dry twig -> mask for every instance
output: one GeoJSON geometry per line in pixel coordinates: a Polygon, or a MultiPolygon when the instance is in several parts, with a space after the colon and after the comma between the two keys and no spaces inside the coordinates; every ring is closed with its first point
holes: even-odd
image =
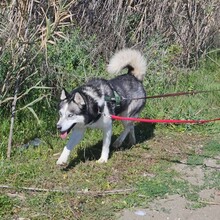
{"type": "Polygon", "coordinates": [[[101,196],[113,195],[120,194],[128,194],[134,192],[134,189],[130,188],[131,189],[118,189],[114,190],[100,191],[93,191],[85,190],[77,191],[73,191],[69,189],[47,189],[43,188],[29,187],[15,187],[7,185],[0,185],[0,187],[1,189],[14,190],[28,191],[33,192],[47,192],[52,193],[50,192],[63,193],[70,193],[81,194],[88,195],[96,197],[101,196]]]}

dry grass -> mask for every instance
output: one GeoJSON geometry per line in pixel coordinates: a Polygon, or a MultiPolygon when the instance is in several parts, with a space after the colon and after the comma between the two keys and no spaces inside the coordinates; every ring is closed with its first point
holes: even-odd
{"type": "Polygon", "coordinates": [[[79,27],[88,36],[96,35],[95,45],[90,54],[95,60],[98,55],[102,54],[107,60],[115,49],[119,49],[125,47],[138,47],[144,50],[147,46],[149,40],[157,35],[163,39],[158,45],[173,45],[170,47],[171,53],[175,54],[175,59],[170,60],[175,64],[188,66],[197,63],[200,56],[205,54],[210,47],[212,47],[219,37],[219,31],[220,27],[219,18],[220,5],[218,0],[207,1],[190,1],[186,0],[182,1],[146,1],[142,0],[118,1],[104,1],[98,0],[94,2],[90,2],[77,0],[61,1],[54,0],[48,1],[24,0],[18,1],[12,0],[10,1],[2,1],[0,12],[1,19],[0,26],[0,59],[2,60],[6,50],[10,57],[7,64],[10,68],[4,72],[6,72],[0,85],[1,91],[0,105],[4,102],[8,102],[8,92],[14,90],[15,85],[19,78],[19,84],[23,83],[25,78],[36,71],[30,68],[36,57],[40,51],[45,51],[45,56],[44,60],[46,66],[41,68],[48,68],[47,57],[47,48],[48,44],[55,44],[60,39],[67,39],[65,32],[65,27],[69,30],[79,27]]]}
{"type": "Polygon", "coordinates": [[[177,60],[179,64],[189,66],[194,62],[198,63],[198,58],[207,51],[207,49],[213,46],[214,40],[220,28],[219,17],[220,5],[218,0],[207,1],[190,1],[186,0],[182,1],[167,1],[143,1],[145,0],[116,1],[112,0],[106,1],[99,0],[94,3],[89,3],[77,0],[72,9],[74,18],[87,35],[97,34],[97,42],[94,53],[98,54],[103,53],[108,58],[110,53],[116,49],[134,46],[141,48],[146,47],[146,42],[157,34],[163,38],[171,44],[177,45],[181,51],[177,60]]]}
{"type": "MultiPolygon", "coordinates": [[[[41,83],[45,77],[43,74],[36,80],[36,74],[38,73],[37,66],[35,66],[36,58],[41,51],[45,51],[45,59],[47,65],[47,44],[54,44],[58,38],[66,38],[60,29],[70,24],[71,13],[69,11],[70,3],[62,4],[58,1],[51,1],[48,3],[45,1],[41,2],[33,0],[28,1],[24,0],[19,1],[13,0],[11,1],[3,1],[1,4],[2,7],[0,11],[1,18],[0,29],[0,51],[1,65],[5,67],[5,71],[0,71],[3,79],[0,85],[1,89],[0,94],[0,106],[5,105],[11,105],[11,124],[9,136],[7,156],[10,158],[13,133],[15,114],[17,110],[17,101],[20,99],[24,99],[32,89],[44,90],[49,88],[44,86],[41,83]]],[[[20,108],[20,110],[27,109],[38,119],[36,112],[30,106],[37,102],[38,102],[47,97],[47,93],[44,93],[27,104],[20,108]]]]}

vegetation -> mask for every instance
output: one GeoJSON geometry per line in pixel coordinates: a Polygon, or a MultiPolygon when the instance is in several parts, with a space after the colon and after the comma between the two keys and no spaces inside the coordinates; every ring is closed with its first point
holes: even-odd
{"type": "MultiPolygon", "coordinates": [[[[31,0],[9,1],[0,2],[0,114],[1,118],[0,131],[0,184],[12,187],[3,189],[0,194],[0,217],[4,219],[20,218],[43,219],[115,219],[115,213],[124,208],[140,206],[147,207],[154,198],[177,193],[192,201],[198,208],[202,204],[198,195],[198,188],[181,178],[179,174],[172,169],[172,164],[184,160],[191,166],[202,166],[206,157],[212,158],[219,154],[220,139],[217,135],[220,131],[219,123],[212,123],[204,125],[156,125],[136,124],[138,144],[127,151],[126,142],[120,151],[112,151],[111,158],[107,164],[101,165],[94,163],[100,154],[101,136],[100,131],[88,131],[85,138],[72,153],[69,166],[62,169],[56,167],[55,162],[64,144],[58,137],[55,125],[57,118],[56,108],[61,88],[65,86],[68,91],[93,77],[113,78],[104,71],[108,60],[115,51],[124,47],[133,47],[141,50],[148,59],[148,69],[144,84],[148,95],[154,95],[180,91],[219,90],[220,80],[219,32],[220,24],[219,14],[220,7],[218,0],[206,1],[113,1],[83,1],[79,0],[55,1],[39,1],[31,0]],[[203,149],[199,154],[195,149],[202,145],[203,149]],[[38,138],[37,147],[32,141],[38,138]],[[8,146],[12,146],[10,152],[8,146]],[[24,187],[35,189],[29,190],[24,187]]],[[[220,91],[200,95],[148,100],[141,117],[150,118],[202,119],[220,118],[220,91]]],[[[200,189],[210,187],[219,188],[220,175],[216,172],[207,172],[206,181],[200,189]]],[[[121,124],[115,122],[113,140],[122,129],[121,124]]]]}
{"type": "MultiPolygon", "coordinates": [[[[219,136],[215,137],[210,133],[199,135],[194,132],[172,132],[168,130],[157,128],[155,132],[155,138],[143,141],[141,136],[137,136],[139,144],[128,150],[125,143],[124,150],[112,151],[111,158],[107,164],[98,164],[94,161],[99,158],[101,142],[101,134],[95,131],[87,132],[85,139],[72,153],[69,166],[63,168],[59,168],[54,164],[63,145],[62,141],[55,137],[46,136],[42,137],[42,144],[37,147],[31,146],[27,149],[22,147],[14,153],[10,161],[6,160],[2,158],[0,168],[0,185],[6,185],[14,188],[9,188],[1,189],[0,204],[1,204],[0,215],[3,219],[9,219],[19,217],[37,219],[117,219],[115,215],[121,210],[125,208],[142,207],[148,207],[150,202],[156,198],[161,198],[165,197],[169,194],[178,194],[186,198],[192,207],[201,207],[205,205],[202,201],[199,195],[200,190],[210,188],[214,188],[219,189],[219,184],[220,178],[218,170],[209,168],[204,165],[204,158],[209,158],[216,157],[219,153],[220,140],[219,136]],[[202,166],[206,173],[205,183],[198,187],[183,179],[183,176],[174,170],[174,164],[178,164],[185,163],[192,168],[196,166],[202,166]]],[[[141,128],[147,129],[147,125],[141,128]]]]}

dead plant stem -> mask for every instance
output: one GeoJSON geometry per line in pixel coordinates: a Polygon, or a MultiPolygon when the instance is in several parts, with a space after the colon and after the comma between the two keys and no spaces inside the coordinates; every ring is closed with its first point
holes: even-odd
{"type": "Polygon", "coordinates": [[[15,88],[14,97],[12,104],[11,113],[11,120],[10,129],[8,141],[7,156],[8,159],[10,159],[11,155],[12,142],[13,132],[15,117],[16,105],[17,101],[17,97],[19,89],[20,73],[18,73],[16,80],[15,88]]]}
{"type": "Polygon", "coordinates": [[[20,190],[34,192],[47,192],[68,193],[72,193],[88,195],[96,197],[101,196],[111,195],[122,194],[128,194],[135,191],[131,188],[127,189],[119,189],[103,191],[90,191],[86,190],[74,191],[67,189],[47,189],[43,188],[29,187],[15,187],[7,185],[0,185],[1,190],[2,189],[13,190],[20,190]]]}

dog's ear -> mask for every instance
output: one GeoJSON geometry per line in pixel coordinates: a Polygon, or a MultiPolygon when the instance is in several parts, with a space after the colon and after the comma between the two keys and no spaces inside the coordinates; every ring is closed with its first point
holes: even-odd
{"type": "Polygon", "coordinates": [[[64,89],[66,88],[63,88],[61,94],[60,99],[61,101],[67,99],[69,95],[69,93],[64,89]]]}
{"type": "Polygon", "coordinates": [[[76,92],[74,97],[74,101],[78,104],[81,105],[85,105],[85,102],[83,98],[79,92],[76,92]]]}

